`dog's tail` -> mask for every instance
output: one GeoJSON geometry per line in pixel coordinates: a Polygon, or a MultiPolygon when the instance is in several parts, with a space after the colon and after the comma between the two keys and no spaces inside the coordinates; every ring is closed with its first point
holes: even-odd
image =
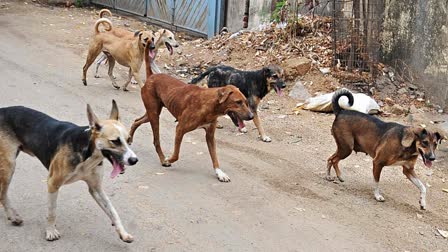
{"type": "Polygon", "coordinates": [[[102,18],[103,18],[104,14],[108,14],[109,17],[113,16],[112,15],[111,11],[108,9],[101,9],[99,13],[99,17],[102,18]]]}
{"type": "Polygon", "coordinates": [[[348,98],[349,102],[349,106],[353,106],[354,100],[354,98],[351,92],[348,90],[344,88],[345,89],[341,89],[335,92],[332,98],[332,103],[333,111],[335,115],[338,115],[342,109],[341,108],[339,104],[339,98],[343,96],[345,96],[348,98]]]}
{"type": "Polygon", "coordinates": [[[189,83],[190,84],[195,84],[202,80],[203,79],[213,71],[214,71],[216,67],[212,67],[208,68],[205,72],[201,73],[198,77],[192,79],[189,83]]]}
{"type": "Polygon", "coordinates": [[[97,20],[94,27],[95,33],[96,34],[100,33],[99,29],[99,25],[102,24],[105,28],[106,31],[108,31],[112,30],[112,23],[109,19],[105,18],[101,18],[97,20]]]}

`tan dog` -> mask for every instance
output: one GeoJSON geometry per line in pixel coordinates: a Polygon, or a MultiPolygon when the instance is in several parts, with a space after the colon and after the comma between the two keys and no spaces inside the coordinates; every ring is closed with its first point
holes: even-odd
{"type": "Polygon", "coordinates": [[[424,165],[430,168],[436,157],[434,152],[443,138],[438,132],[432,132],[423,128],[409,127],[391,122],[384,122],[375,117],[361,113],[357,111],[341,110],[338,101],[340,97],[345,96],[349,99],[349,105],[352,106],[354,101],[353,95],[347,89],[343,89],[336,92],[333,97],[332,105],[336,117],[333,123],[332,130],[337,146],[336,152],[328,159],[327,168],[327,180],[333,180],[334,178],[330,176],[331,168],[333,167],[339,180],[344,181],[338,165],[340,160],[346,159],[353,151],[366,153],[373,158],[373,173],[375,184],[374,196],[377,201],[384,201],[384,197],[380,193],[379,186],[379,182],[382,169],[386,166],[402,166],[403,173],[420,191],[420,206],[422,210],[426,209],[426,189],[424,185],[416,175],[414,169],[419,154],[423,161],[424,165]]]}
{"type": "MultiPolygon", "coordinates": [[[[170,30],[164,29],[159,29],[155,34],[155,48],[154,52],[157,54],[159,48],[163,45],[165,45],[169,51],[171,56],[174,53],[173,48],[177,48],[179,45],[175,38],[174,34],[170,30]]],[[[119,28],[115,28],[113,29],[109,29],[112,34],[119,38],[125,38],[132,39],[135,37],[135,33],[132,32],[125,29],[119,28]]],[[[107,55],[102,53],[102,56],[98,59],[96,63],[95,78],[99,78],[100,77],[98,73],[99,68],[101,64],[106,64],[107,60],[107,55]]],[[[156,54],[151,62],[151,67],[154,73],[161,73],[161,71],[155,63],[155,60],[156,54]]],[[[107,13],[109,17],[113,14],[107,9],[102,9],[99,13],[100,19],[107,13]]],[[[133,78],[131,83],[135,84],[136,83],[133,78]]]]}
{"type": "MultiPolygon", "coordinates": [[[[155,63],[155,58],[157,54],[159,48],[164,45],[166,46],[172,56],[173,52],[174,52],[173,48],[177,48],[179,45],[177,41],[176,41],[172,32],[166,29],[159,29],[155,34],[155,55],[153,60],[151,60],[151,67],[155,73],[161,73],[161,71],[155,63]]],[[[107,56],[105,52],[96,62],[96,66],[95,79],[100,77],[98,73],[99,66],[107,61],[107,56]]],[[[112,34],[122,38],[134,38],[135,34],[124,29],[119,29],[123,31],[112,34]],[[125,32],[129,32],[126,36],[125,32]]],[[[110,32],[115,32],[119,28],[114,28],[110,32]]],[[[137,82],[131,81],[134,85],[137,82]]]]}
{"type": "Polygon", "coordinates": [[[150,65],[151,50],[148,45],[145,49],[146,77],[146,82],[144,86],[141,90],[142,99],[146,109],[146,114],[140,118],[136,119],[130,130],[128,143],[132,143],[135,131],[141,124],[150,122],[153,131],[154,145],[158,154],[160,162],[164,166],[169,166],[179,158],[180,147],[184,134],[199,128],[205,129],[206,133],[206,140],[210,155],[213,163],[213,167],[219,180],[223,182],[229,182],[230,178],[220,169],[216,153],[216,147],[214,135],[217,123],[217,118],[230,112],[237,114],[241,119],[248,120],[253,119],[253,114],[249,109],[247,100],[244,96],[235,86],[229,85],[225,87],[217,88],[210,88],[206,89],[184,83],[166,74],[153,74],[150,65]],[[160,145],[159,128],[159,117],[163,107],[166,107],[177,120],[174,152],[169,159],[166,160],[160,145]]]}
{"type": "Polygon", "coordinates": [[[82,80],[85,86],[87,85],[86,76],[86,72],[95,59],[102,51],[107,52],[107,56],[109,61],[109,69],[108,74],[114,87],[118,89],[120,88],[116,83],[113,74],[113,69],[116,61],[120,64],[129,68],[129,78],[123,86],[123,90],[126,91],[132,77],[133,76],[141,88],[143,83],[140,77],[139,73],[143,60],[143,53],[146,43],[152,48],[154,48],[154,41],[155,37],[152,31],[141,31],[135,34],[135,38],[131,39],[119,39],[111,32],[99,32],[98,28],[100,24],[104,24],[106,28],[106,31],[114,30],[110,21],[105,18],[101,18],[96,21],[94,28],[95,34],[90,43],[86,62],[83,68],[83,76],[82,80]]]}
{"type": "Polygon", "coordinates": [[[21,225],[23,221],[11,204],[8,195],[8,188],[15,169],[16,159],[20,152],[24,152],[39,159],[49,172],[47,181],[48,191],[48,214],[46,232],[46,240],[51,241],[59,239],[60,235],[56,227],[56,208],[59,189],[63,186],[80,180],[87,183],[90,194],[111,220],[120,238],[126,242],[132,242],[133,238],[125,229],[115,209],[102,188],[102,182],[104,170],[102,163],[105,158],[109,160],[113,167],[110,177],[114,178],[120,173],[124,173],[126,165],[133,165],[137,163],[137,157],[126,142],[128,138],[127,130],[119,120],[119,110],[114,100],[109,119],[99,120],[87,104],[87,115],[90,126],[78,126],[69,122],[59,121],[47,115],[35,110],[20,106],[0,108],[0,202],[3,206],[7,216],[13,225],[21,225]]]}

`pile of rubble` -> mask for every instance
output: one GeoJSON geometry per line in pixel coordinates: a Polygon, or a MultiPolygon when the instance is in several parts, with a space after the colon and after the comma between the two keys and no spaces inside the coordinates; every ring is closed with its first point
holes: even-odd
{"type": "Polygon", "coordinates": [[[210,40],[199,39],[191,42],[196,49],[195,58],[197,51],[200,55],[203,50],[210,52],[204,57],[199,57],[192,61],[190,57],[186,57],[188,67],[191,68],[189,72],[194,73],[211,65],[222,64],[228,64],[236,67],[256,69],[269,64],[278,64],[287,67],[288,62],[292,63],[298,58],[306,65],[304,70],[300,70],[297,72],[287,72],[287,80],[295,80],[298,76],[306,74],[312,64],[319,67],[330,67],[332,57],[331,40],[331,20],[327,17],[303,17],[295,24],[289,24],[283,28],[279,28],[274,24],[252,31],[243,30],[235,33],[230,33],[223,30],[221,34],[210,40]]]}
{"type": "Polygon", "coordinates": [[[195,75],[213,65],[224,64],[243,69],[256,69],[269,64],[277,64],[283,67],[286,75],[285,79],[289,81],[295,81],[299,79],[305,79],[305,83],[314,83],[311,85],[305,84],[306,88],[313,94],[333,91],[338,88],[346,87],[356,92],[361,92],[373,96],[382,107],[383,111],[398,114],[402,114],[428,106],[424,92],[396,73],[394,69],[381,64],[374,66],[377,73],[374,79],[369,72],[356,71],[347,71],[344,67],[332,66],[333,54],[332,21],[330,17],[316,17],[303,16],[294,24],[289,23],[283,27],[273,24],[250,31],[244,30],[234,33],[230,33],[224,30],[217,36],[210,40],[199,39],[192,41],[184,42],[190,44],[189,49],[180,54],[175,68],[178,75],[181,71],[181,77],[186,78],[195,75]],[[319,78],[319,81],[312,81],[319,78]]]}

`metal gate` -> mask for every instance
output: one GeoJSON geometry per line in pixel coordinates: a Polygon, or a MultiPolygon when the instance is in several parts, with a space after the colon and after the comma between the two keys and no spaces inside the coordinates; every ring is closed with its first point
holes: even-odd
{"type": "Polygon", "coordinates": [[[174,9],[175,13],[173,22],[176,26],[184,28],[188,28],[201,33],[207,34],[207,24],[208,4],[209,0],[197,0],[193,1],[184,0],[180,1],[175,1],[175,7],[174,9]]]}
{"type": "Polygon", "coordinates": [[[205,35],[212,38],[220,29],[222,25],[224,10],[224,0],[91,0],[92,3],[135,14],[147,18],[155,23],[163,25],[167,25],[172,29],[178,29],[188,31],[198,35],[205,35]]]}
{"type": "Polygon", "coordinates": [[[115,7],[116,9],[132,13],[137,15],[144,16],[146,13],[146,0],[115,0],[115,7]]]}

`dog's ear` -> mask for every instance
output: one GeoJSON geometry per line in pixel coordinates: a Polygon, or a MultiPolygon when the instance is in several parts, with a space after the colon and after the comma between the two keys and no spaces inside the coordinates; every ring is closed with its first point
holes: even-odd
{"type": "Polygon", "coordinates": [[[113,120],[117,120],[118,122],[119,118],[119,112],[118,107],[115,100],[112,100],[112,107],[109,119],[113,120]]]}
{"type": "Polygon", "coordinates": [[[87,104],[87,114],[90,128],[93,129],[100,130],[101,128],[98,117],[95,115],[89,104],[87,104]]]}
{"type": "Polygon", "coordinates": [[[271,75],[271,71],[269,67],[263,67],[262,71],[263,69],[263,74],[265,77],[269,77],[271,75]]]}
{"type": "Polygon", "coordinates": [[[446,138],[446,137],[441,135],[439,132],[435,132],[435,134],[438,144],[441,144],[443,139],[444,141],[446,138]]]}
{"type": "Polygon", "coordinates": [[[421,127],[409,127],[404,130],[403,139],[402,137],[401,144],[405,147],[410,147],[415,140],[418,139],[422,139],[426,137],[428,133],[426,129],[421,127]]]}
{"type": "Polygon", "coordinates": [[[224,88],[220,88],[218,91],[218,98],[219,104],[221,104],[225,102],[233,91],[232,89],[225,87],[224,88]]]}
{"type": "Polygon", "coordinates": [[[139,30],[134,33],[134,37],[141,36],[142,32],[143,31],[139,30]]]}

